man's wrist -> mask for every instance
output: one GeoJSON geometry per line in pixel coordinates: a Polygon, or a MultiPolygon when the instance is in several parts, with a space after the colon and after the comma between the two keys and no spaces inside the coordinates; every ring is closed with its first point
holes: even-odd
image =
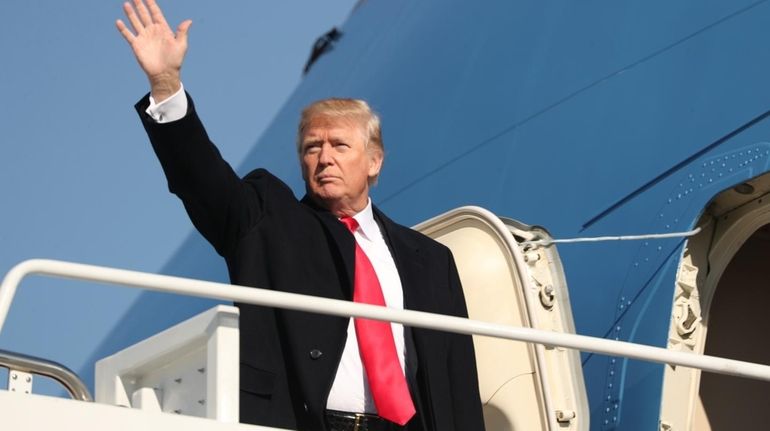
{"type": "Polygon", "coordinates": [[[166,73],[151,77],[149,77],[151,89],[151,94],[156,103],[160,103],[177,93],[181,87],[181,80],[178,72],[171,73],[166,73]]]}

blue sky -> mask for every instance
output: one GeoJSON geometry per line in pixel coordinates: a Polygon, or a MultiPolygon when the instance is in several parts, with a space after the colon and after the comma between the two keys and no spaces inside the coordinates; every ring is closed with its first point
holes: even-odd
{"type": "MultiPolygon", "coordinates": [[[[0,200],[0,273],[5,274],[15,263],[37,256],[154,272],[159,270],[192,230],[179,202],[168,193],[162,173],[132,106],[148,90],[146,80],[113,22],[123,17],[120,1],[88,0],[65,2],[30,0],[4,0],[0,5],[4,23],[0,28],[0,96],[0,200]]],[[[230,1],[170,0],[160,3],[173,27],[185,18],[193,19],[188,56],[182,75],[186,88],[190,91],[213,139],[218,143],[224,156],[236,167],[298,83],[314,40],[332,27],[343,25],[356,0],[230,1]]],[[[0,347],[54,358],[78,370],[77,354],[62,352],[61,345],[75,341],[46,336],[46,329],[32,326],[34,315],[44,314],[59,322],[56,328],[75,337],[90,325],[121,312],[137,292],[34,279],[23,284],[0,339],[0,347]],[[104,308],[71,303],[70,297],[82,297],[83,289],[95,302],[102,301],[104,308]]]]}

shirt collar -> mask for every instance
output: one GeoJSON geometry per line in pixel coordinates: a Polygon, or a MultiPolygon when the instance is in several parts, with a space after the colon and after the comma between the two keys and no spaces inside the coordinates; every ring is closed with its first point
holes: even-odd
{"type": "Polygon", "coordinates": [[[353,217],[358,223],[362,233],[368,240],[373,241],[379,234],[379,228],[374,218],[372,207],[371,198],[368,198],[366,207],[361,211],[353,216],[353,217]]]}

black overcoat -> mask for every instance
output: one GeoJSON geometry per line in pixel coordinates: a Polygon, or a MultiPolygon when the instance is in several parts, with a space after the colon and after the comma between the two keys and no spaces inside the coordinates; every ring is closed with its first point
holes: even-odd
{"type": "MultiPolygon", "coordinates": [[[[136,107],[167,178],[170,191],[181,199],[194,225],[225,259],[232,283],[329,298],[351,300],[355,238],[333,214],[315,205],[307,198],[298,201],[288,186],[264,169],[256,169],[241,179],[223,159],[207,135],[188,96],[188,113],[183,119],[159,125],[144,112],[150,101],[146,95],[136,107]]],[[[240,309],[240,422],[311,431],[324,430],[323,416],[326,403],[347,336],[348,318],[343,318],[236,303],[240,309]]],[[[471,431],[483,430],[473,346],[470,336],[407,327],[407,372],[418,413],[409,430],[471,431]]],[[[451,252],[444,246],[410,229],[394,223],[375,207],[374,213],[393,255],[403,286],[405,308],[465,317],[467,313],[461,287],[451,252]]]]}

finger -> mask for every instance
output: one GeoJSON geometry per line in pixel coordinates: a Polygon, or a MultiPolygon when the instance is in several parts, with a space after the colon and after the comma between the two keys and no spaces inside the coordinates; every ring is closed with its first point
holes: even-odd
{"type": "Polygon", "coordinates": [[[151,15],[153,21],[162,25],[165,27],[170,27],[165,19],[161,9],[158,5],[155,0],[147,0],[147,6],[151,15]]]}
{"type": "Polygon", "coordinates": [[[116,21],[116,25],[119,31],[129,44],[131,44],[135,38],[135,37],[123,22],[123,21],[119,19],[116,21]]]}
{"type": "Polygon", "coordinates": [[[187,45],[187,38],[189,29],[192,24],[192,20],[185,20],[178,26],[176,36],[177,40],[187,45]]]}
{"type": "Polygon", "coordinates": [[[134,30],[135,34],[139,35],[143,29],[144,31],[144,26],[139,19],[136,14],[133,7],[127,2],[124,5],[124,11],[134,30]]]}
{"type": "Polygon", "coordinates": [[[134,0],[134,4],[137,12],[144,26],[149,26],[153,24],[153,22],[148,10],[143,1],[144,0],[134,0]]]}

